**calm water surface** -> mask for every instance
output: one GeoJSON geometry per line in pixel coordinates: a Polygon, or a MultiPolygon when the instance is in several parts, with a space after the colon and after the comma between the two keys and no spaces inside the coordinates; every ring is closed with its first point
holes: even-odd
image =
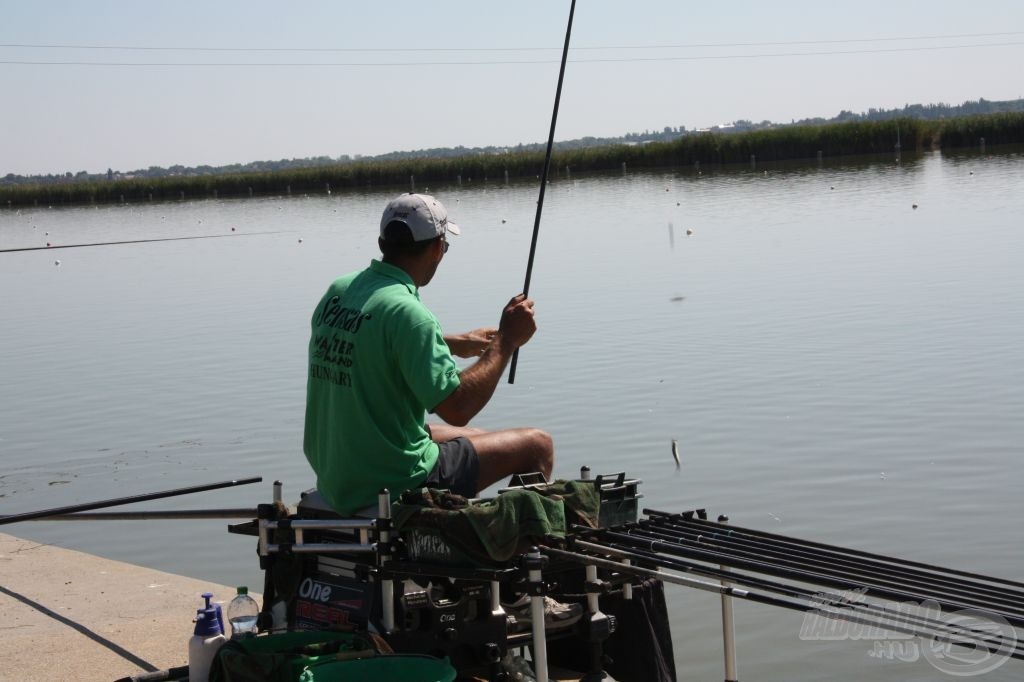
{"type": "MultiPolygon", "coordinates": [[[[575,477],[581,464],[642,478],[645,506],[673,511],[704,507],[741,525],[1022,580],[1021,459],[1024,436],[1024,191],[1024,158],[1017,153],[990,156],[924,157],[847,166],[557,179],[548,190],[532,286],[540,330],[521,354],[516,384],[503,386],[477,421],[483,427],[539,425],[556,439],[556,476],[575,477]],[[676,472],[668,444],[679,441],[683,467],[676,472]]],[[[236,233],[232,238],[0,254],[0,514],[258,475],[267,483],[145,505],[149,508],[243,506],[269,499],[271,480],[281,479],[290,500],[314,483],[301,449],[308,317],[328,281],[376,257],[375,229],[390,192],[74,209],[0,210],[0,247],[236,233]]],[[[496,323],[502,304],[521,289],[537,193],[535,185],[476,184],[431,188],[463,229],[423,298],[453,332],[496,323]]],[[[221,583],[262,585],[252,542],[213,522],[28,523],[3,529],[18,535],[221,583]]],[[[741,676],[767,680],[948,679],[928,664],[876,660],[867,642],[800,642],[800,615],[740,602],[736,613],[741,676]]],[[[705,594],[669,589],[681,679],[722,679],[718,600],[705,594]]],[[[985,679],[1021,679],[1024,669],[1014,660],[985,679]]]]}

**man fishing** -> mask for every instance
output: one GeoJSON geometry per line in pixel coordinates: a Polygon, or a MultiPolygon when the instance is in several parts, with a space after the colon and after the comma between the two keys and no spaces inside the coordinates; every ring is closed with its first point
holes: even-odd
{"type": "Polygon", "coordinates": [[[350,515],[375,503],[379,489],[387,487],[393,496],[418,486],[446,489],[468,497],[512,474],[538,471],[550,478],[553,464],[553,443],[548,433],[530,427],[487,432],[466,426],[488,402],[515,350],[529,341],[536,329],[533,301],[522,295],[512,298],[502,311],[498,328],[483,328],[459,336],[444,336],[436,317],[420,302],[418,288],[429,284],[449,248],[448,234],[459,235],[459,227],[448,221],[445,207],[431,196],[406,193],[391,201],[383,212],[378,243],[383,256],[365,269],[334,280],[313,312],[303,451],[317,475],[317,488],[328,503],[341,515],[350,515]],[[478,358],[475,363],[460,372],[452,355],[478,358]],[[443,419],[446,424],[425,424],[427,411],[443,419]]]}

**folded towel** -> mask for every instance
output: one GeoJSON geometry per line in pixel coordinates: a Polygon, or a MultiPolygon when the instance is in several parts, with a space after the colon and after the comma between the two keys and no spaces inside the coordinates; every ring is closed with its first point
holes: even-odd
{"type": "Polygon", "coordinates": [[[548,538],[560,539],[565,537],[568,523],[596,527],[600,503],[598,492],[591,483],[559,480],[538,488],[515,489],[486,500],[460,507],[452,495],[431,489],[423,489],[406,495],[393,507],[393,522],[398,532],[418,530],[430,531],[439,535],[450,545],[477,563],[488,565],[505,562],[548,538]]]}

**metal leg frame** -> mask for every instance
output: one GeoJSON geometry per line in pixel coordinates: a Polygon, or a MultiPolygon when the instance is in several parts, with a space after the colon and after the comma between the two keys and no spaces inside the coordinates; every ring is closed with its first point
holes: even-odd
{"type": "MultiPolygon", "coordinates": [[[[737,664],[735,640],[735,634],[732,597],[728,596],[727,591],[723,591],[721,598],[725,674],[725,682],[738,682],[737,664]]],[[[718,518],[719,523],[728,523],[728,517],[723,515],[718,518]]],[[[731,587],[731,583],[722,579],[722,587],[727,588],[731,587]]],[[[719,568],[728,573],[728,568],[724,565],[719,568]]]]}
{"type": "Polygon", "coordinates": [[[604,668],[604,656],[603,643],[615,631],[616,621],[614,617],[601,612],[599,606],[599,598],[604,588],[604,583],[598,579],[597,565],[588,563],[585,567],[585,580],[587,595],[587,613],[583,631],[586,639],[590,646],[590,668],[583,680],[587,682],[596,682],[606,679],[604,668]]]}
{"type": "MultiPolygon", "coordinates": [[[[378,554],[378,567],[383,567],[384,563],[390,560],[391,520],[391,512],[390,495],[388,489],[383,489],[379,492],[378,501],[378,542],[377,546],[378,554]]],[[[381,580],[382,602],[382,623],[386,634],[395,631],[395,600],[394,581],[390,578],[385,578],[381,580]]]]}
{"type": "Polygon", "coordinates": [[[544,588],[541,569],[543,564],[543,559],[538,549],[534,547],[526,556],[526,567],[528,571],[528,586],[531,596],[531,603],[534,671],[537,682],[548,682],[548,673],[546,639],[544,612],[544,588]]]}

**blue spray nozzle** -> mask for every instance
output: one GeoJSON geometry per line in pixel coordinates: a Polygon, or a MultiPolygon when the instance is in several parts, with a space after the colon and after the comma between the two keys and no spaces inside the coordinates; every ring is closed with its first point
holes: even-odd
{"type": "Polygon", "coordinates": [[[195,621],[196,625],[194,630],[194,634],[206,637],[224,633],[220,620],[220,610],[217,605],[210,603],[213,597],[212,593],[207,592],[201,595],[205,601],[205,606],[197,610],[197,615],[195,621]]]}

